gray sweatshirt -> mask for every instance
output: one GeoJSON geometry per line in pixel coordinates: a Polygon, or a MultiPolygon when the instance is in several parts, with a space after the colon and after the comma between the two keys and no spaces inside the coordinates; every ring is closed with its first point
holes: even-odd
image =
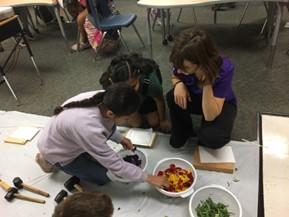
{"type": "MultiPolygon", "coordinates": [[[[48,162],[54,165],[54,164],[58,163],[63,166],[68,164],[71,162],[81,154],[86,152],[94,158],[102,165],[116,175],[134,181],[144,181],[147,175],[142,169],[132,164],[126,162],[113,150],[106,143],[108,139],[119,143],[123,137],[115,128],[115,124],[111,119],[103,117],[98,107],[92,107],[88,108],[74,108],[66,109],[56,116],[53,116],[42,132],[38,144],[39,151],[48,162]]],[[[97,93],[97,91],[93,91],[80,94],[71,98],[64,103],[65,104],[72,101],[78,101],[92,96],[97,93]]]]}

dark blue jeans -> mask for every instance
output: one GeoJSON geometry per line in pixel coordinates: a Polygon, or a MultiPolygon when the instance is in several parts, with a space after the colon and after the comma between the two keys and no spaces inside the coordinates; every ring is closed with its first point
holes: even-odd
{"type": "Polygon", "coordinates": [[[70,163],[64,166],[57,165],[61,170],[70,175],[78,177],[79,179],[98,184],[99,185],[103,185],[109,182],[110,182],[110,179],[106,176],[107,171],[108,170],[99,163],[92,157],[87,153],[83,153],[70,163]]]}

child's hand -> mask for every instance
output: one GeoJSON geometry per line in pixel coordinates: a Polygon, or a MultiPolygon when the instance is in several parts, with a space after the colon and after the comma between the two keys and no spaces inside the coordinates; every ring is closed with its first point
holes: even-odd
{"type": "Polygon", "coordinates": [[[146,181],[150,184],[156,186],[160,188],[168,188],[169,186],[169,182],[165,176],[160,176],[148,175],[147,179],[146,181]]]}
{"type": "Polygon", "coordinates": [[[171,124],[167,119],[165,120],[164,120],[160,122],[160,126],[158,127],[160,127],[160,131],[164,133],[169,133],[171,129],[171,124]]]}
{"type": "Polygon", "coordinates": [[[121,143],[124,149],[132,150],[134,147],[134,146],[131,141],[131,140],[125,137],[124,137],[120,143],[121,143]]]}
{"type": "Polygon", "coordinates": [[[190,95],[184,83],[182,82],[180,82],[176,84],[174,90],[174,97],[175,103],[181,107],[182,109],[186,109],[187,107],[187,102],[190,101],[191,101],[190,95]]]}

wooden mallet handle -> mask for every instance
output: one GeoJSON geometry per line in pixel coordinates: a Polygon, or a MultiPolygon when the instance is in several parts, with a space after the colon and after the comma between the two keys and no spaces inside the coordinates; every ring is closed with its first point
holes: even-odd
{"type": "Polygon", "coordinates": [[[79,184],[75,184],[74,187],[78,192],[84,192],[84,190],[79,184]]]}
{"type": "Polygon", "coordinates": [[[4,190],[8,192],[12,187],[7,183],[0,179],[0,185],[4,190]]]}
{"type": "Polygon", "coordinates": [[[49,193],[46,192],[41,190],[29,185],[22,183],[23,188],[34,193],[47,197],[49,197],[49,193]]]}
{"type": "Polygon", "coordinates": [[[23,200],[29,201],[31,202],[40,203],[44,204],[45,202],[45,200],[35,198],[31,197],[30,197],[16,193],[14,194],[15,198],[17,198],[23,200]]]}

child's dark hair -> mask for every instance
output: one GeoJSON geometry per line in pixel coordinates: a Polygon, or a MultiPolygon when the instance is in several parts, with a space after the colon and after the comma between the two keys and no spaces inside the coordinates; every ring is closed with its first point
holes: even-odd
{"type": "Polygon", "coordinates": [[[132,78],[138,78],[138,76],[142,74],[146,74],[147,75],[155,70],[158,70],[157,74],[161,82],[161,75],[159,69],[159,67],[156,62],[152,60],[147,58],[144,58],[140,55],[135,53],[131,53],[133,54],[119,56],[113,59],[110,64],[106,71],[103,73],[100,79],[100,83],[103,87],[105,89],[114,83],[125,82],[132,78]]]}
{"type": "Polygon", "coordinates": [[[130,54],[128,55],[124,55],[118,56],[113,59],[112,60],[109,66],[105,72],[104,72],[99,80],[104,89],[107,89],[111,84],[116,83],[123,82],[127,81],[132,78],[136,78],[140,75],[139,67],[138,63],[140,62],[141,56],[137,54],[130,54]]]}
{"type": "Polygon", "coordinates": [[[98,192],[82,192],[78,193],[75,193],[72,195],[68,197],[59,204],[56,207],[52,216],[53,217],[111,217],[113,213],[113,205],[110,197],[106,194],[98,192]]]}
{"type": "Polygon", "coordinates": [[[188,29],[181,32],[176,39],[172,51],[170,55],[170,62],[172,62],[174,66],[183,70],[184,70],[184,65],[183,67],[184,60],[187,60],[202,67],[207,74],[206,75],[211,83],[214,81],[218,75],[219,69],[222,63],[222,59],[213,41],[209,35],[204,31],[197,28],[188,29]]]}
{"type": "Polygon", "coordinates": [[[54,111],[54,115],[57,115],[66,109],[73,108],[98,107],[97,106],[101,105],[105,108],[110,110],[117,116],[121,116],[128,115],[134,113],[138,109],[140,102],[140,98],[137,92],[133,88],[128,85],[124,84],[115,84],[110,86],[107,90],[103,92],[99,92],[90,98],[79,101],[74,101],[61,106],[56,107],[54,111]]]}

